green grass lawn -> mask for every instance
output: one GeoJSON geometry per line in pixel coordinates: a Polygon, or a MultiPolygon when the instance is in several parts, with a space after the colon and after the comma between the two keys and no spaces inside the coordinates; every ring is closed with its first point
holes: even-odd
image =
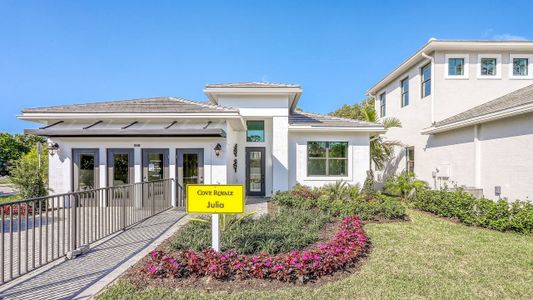
{"type": "Polygon", "coordinates": [[[408,211],[412,221],[383,224],[371,224],[364,226],[371,238],[374,248],[369,258],[360,271],[343,280],[319,287],[298,287],[267,292],[215,293],[208,294],[188,291],[161,289],[134,290],[130,284],[123,282],[113,286],[97,298],[101,299],[204,299],[208,298],[227,299],[345,299],[366,298],[379,299],[410,298],[465,299],[505,298],[510,299],[533,299],[533,237],[510,233],[504,233],[457,224],[415,211],[408,211]]]}

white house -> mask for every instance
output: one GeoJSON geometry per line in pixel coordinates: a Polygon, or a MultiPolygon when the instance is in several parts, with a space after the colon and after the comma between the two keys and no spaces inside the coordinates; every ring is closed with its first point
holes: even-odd
{"type": "Polygon", "coordinates": [[[389,130],[386,135],[388,139],[397,140],[406,145],[403,149],[398,149],[397,156],[389,162],[382,176],[407,170],[415,172],[417,176],[436,188],[443,186],[463,186],[475,190],[488,198],[533,199],[533,41],[449,41],[431,40],[390,73],[368,90],[368,94],[375,97],[377,110],[382,117],[397,117],[404,127],[389,130]]]}
{"type": "Polygon", "coordinates": [[[49,143],[58,149],[49,157],[49,185],[52,193],[62,193],[96,187],[102,187],[174,177],[178,183],[245,184],[247,195],[268,196],[277,191],[285,191],[297,183],[314,186],[342,180],[352,184],[363,183],[369,166],[369,135],[386,132],[382,125],[303,112],[295,110],[303,89],[297,84],[249,83],[207,84],[204,90],[209,102],[198,102],[172,97],[163,97],[24,109],[18,118],[43,124],[39,129],[28,129],[27,133],[49,137],[49,143]]]}

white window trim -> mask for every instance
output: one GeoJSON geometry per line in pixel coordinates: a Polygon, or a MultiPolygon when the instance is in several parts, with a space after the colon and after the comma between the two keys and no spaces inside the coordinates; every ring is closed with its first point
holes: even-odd
{"type": "Polygon", "coordinates": [[[447,79],[468,79],[469,77],[469,54],[447,54],[445,55],[445,59],[444,78],[447,79]],[[464,60],[464,74],[462,75],[449,75],[449,59],[451,59],[452,58],[463,58],[464,60]]]}
{"type": "Polygon", "coordinates": [[[533,54],[510,54],[509,67],[509,78],[512,79],[516,80],[527,79],[533,79],[532,70],[533,72],[533,54]],[[513,59],[515,58],[527,58],[528,60],[528,75],[526,76],[514,75],[513,72],[513,59]]]}
{"type": "Polygon", "coordinates": [[[308,181],[330,181],[334,182],[343,180],[344,181],[352,181],[353,179],[352,173],[353,157],[352,153],[353,149],[351,142],[349,140],[332,138],[330,139],[307,139],[305,142],[305,159],[304,164],[302,167],[304,174],[303,180],[308,181]],[[331,141],[338,142],[348,142],[348,164],[347,175],[343,176],[323,176],[319,175],[315,176],[309,176],[307,168],[308,158],[308,150],[307,148],[308,142],[333,142],[331,141]]]}
{"type": "Polygon", "coordinates": [[[501,61],[502,55],[500,54],[479,54],[478,57],[477,71],[476,71],[478,80],[479,79],[500,79],[502,78],[501,65],[501,61]],[[495,58],[496,60],[496,75],[494,76],[486,75],[482,75],[481,72],[481,60],[484,58],[495,58]]]}
{"type": "Polygon", "coordinates": [[[409,106],[409,102],[406,104],[403,103],[403,86],[402,84],[404,81],[407,82],[407,93],[408,101],[410,101],[409,96],[410,98],[410,78],[411,77],[407,76],[400,79],[399,83],[400,93],[400,108],[403,108],[409,106]]]}

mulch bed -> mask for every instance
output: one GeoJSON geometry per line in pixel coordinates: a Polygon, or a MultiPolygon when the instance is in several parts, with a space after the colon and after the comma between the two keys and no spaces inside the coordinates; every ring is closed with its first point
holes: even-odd
{"type": "MultiPolygon", "coordinates": [[[[253,279],[239,280],[220,280],[209,277],[164,278],[153,278],[141,271],[145,265],[150,261],[150,257],[146,256],[121,276],[121,279],[128,281],[134,285],[137,289],[156,288],[185,289],[209,292],[214,291],[236,292],[245,290],[262,291],[299,286],[316,287],[348,277],[357,272],[365,262],[372,249],[371,241],[369,241],[365,250],[359,257],[356,262],[345,269],[328,276],[321,277],[314,281],[305,283],[297,282],[298,283],[283,282],[276,280],[253,279]]],[[[316,244],[326,241],[333,237],[340,224],[340,219],[334,222],[326,225],[322,231],[320,239],[316,244]]],[[[161,250],[171,256],[178,252],[169,245],[173,239],[172,237],[161,244],[156,250],[161,250]]],[[[314,244],[305,248],[313,248],[314,244]]],[[[179,229],[176,235],[180,234],[179,229]]]]}

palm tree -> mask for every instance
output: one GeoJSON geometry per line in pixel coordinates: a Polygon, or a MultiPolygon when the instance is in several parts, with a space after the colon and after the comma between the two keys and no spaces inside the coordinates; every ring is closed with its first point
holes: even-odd
{"type": "MultiPolygon", "coordinates": [[[[396,118],[386,118],[378,122],[378,116],[374,106],[374,98],[367,98],[360,104],[346,105],[330,114],[339,117],[350,118],[374,123],[378,123],[382,125],[387,129],[395,127],[402,127],[400,120],[396,118]]],[[[389,141],[383,136],[378,135],[371,137],[370,142],[371,168],[373,163],[378,170],[383,169],[386,161],[394,156],[394,147],[403,145],[397,141],[389,141]]]]}
{"type": "MultiPolygon", "coordinates": [[[[383,169],[386,161],[394,156],[394,146],[402,146],[401,142],[392,140],[387,140],[384,136],[378,135],[370,137],[370,148],[371,164],[373,163],[378,170],[383,169]]],[[[374,99],[368,99],[363,102],[360,112],[361,114],[361,120],[374,123],[378,123],[384,126],[385,129],[389,129],[394,127],[401,128],[402,126],[400,120],[394,117],[385,118],[380,121],[378,121],[377,113],[374,106],[374,99]]]]}

